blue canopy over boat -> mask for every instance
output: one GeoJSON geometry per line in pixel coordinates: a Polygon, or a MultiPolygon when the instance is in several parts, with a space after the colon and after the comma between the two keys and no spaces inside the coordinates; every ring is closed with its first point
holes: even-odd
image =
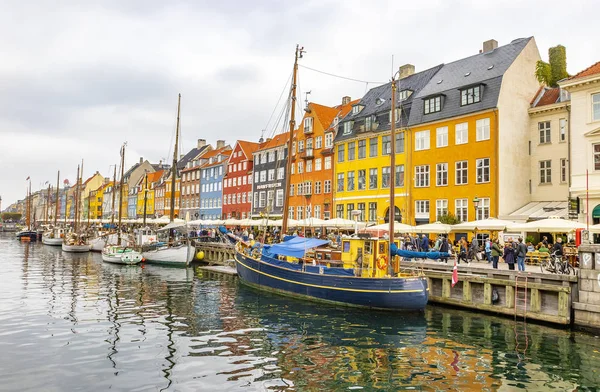
{"type": "Polygon", "coordinates": [[[284,242],[272,245],[265,245],[264,250],[271,254],[294,257],[299,258],[304,256],[306,251],[329,243],[329,241],[312,238],[306,238],[297,236],[284,242]]]}
{"type": "Polygon", "coordinates": [[[439,252],[435,251],[423,252],[403,250],[398,248],[393,242],[390,246],[390,254],[393,256],[397,255],[401,257],[408,258],[417,258],[421,259],[425,258],[432,259],[439,259],[443,258],[445,259],[453,257],[449,253],[445,252],[439,252]]]}

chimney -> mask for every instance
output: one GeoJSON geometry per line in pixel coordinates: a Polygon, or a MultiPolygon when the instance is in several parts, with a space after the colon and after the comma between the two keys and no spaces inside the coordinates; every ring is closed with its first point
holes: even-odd
{"type": "Polygon", "coordinates": [[[216,148],[219,149],[225,147],[225,140],[217,140],[216,148]]]}
{"type": "Polygon", "coordinates": [[[206,144],[206,140],[204,139],[198,139],[197,144],[197,148],[199,148],[199,149],[205,146],[206,144]]]}
{"type": "Polygon", "coordinates": [[[485,53],[492,51],[498,47],[498,43],[496,40],[492,39],[491,40],[485,41],[483,43],[483,48],[482,52],[485,53]]]}
{"type": "Polygon", "coordinates": [[[406,64],[399,67],[399,78],[402,79],[412,75],[415,73],[415,66],[411,64],[406,64]]]}
{"type": "Polygon", "coordinates": [[[351,101],[351,97],[349,96],[344,96],[342,99],[342,105],[346,105],[350,103],[351,101]]]}
{"type": "Polygon", "coordinates": [[[144,162],[143,157],[140,157],[139,162],[141,164],[144,162]]]}

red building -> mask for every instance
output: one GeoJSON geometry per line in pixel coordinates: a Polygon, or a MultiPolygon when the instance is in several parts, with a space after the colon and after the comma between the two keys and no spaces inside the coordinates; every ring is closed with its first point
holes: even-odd
{"type": "Polygon", "coordinates": [[[222,212],[224,218],[233,218],[244,219],[250,217],[252,203],[253,154],[259,147],[259,143],[244,141],[237,141],[229,158],[226,173],[223,180],[223,195],[222,212]]]}

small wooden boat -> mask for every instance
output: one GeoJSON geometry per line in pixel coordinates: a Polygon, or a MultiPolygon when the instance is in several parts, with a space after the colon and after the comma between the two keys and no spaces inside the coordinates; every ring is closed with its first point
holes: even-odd
{"type": "Polygon", "coordinates": [[[103,261],[111,263],[119,264],[132,265],[140,263],[143,259],[142,254],[131,248],[123,246],[116,246],[108,246],[103,249],[102,253],[102,257],[103,261]]]}

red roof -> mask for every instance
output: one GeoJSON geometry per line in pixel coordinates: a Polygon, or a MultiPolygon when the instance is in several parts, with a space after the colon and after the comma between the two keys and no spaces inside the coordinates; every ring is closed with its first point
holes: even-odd
{"type": "Polygon", "coordinates": [[[259,149],[260,145],[259,143],[251,142],[242,140],[238,140],[237,142],[240,146],[240,147],[248,159],[252,159],[252,156],[255,151],[259,149]]]}
{"type": "Polygon", "coordinates": [[[544,88],[544,90],[539,92],[536,96],[537,97],[542,94],[537,103],[535,103],[534,107],[538,107],[553,104],[559,101],[560,93],[560,88],[544,88]]]}
{"type": "Polygon", "coordinates": [[[260,144],[258,149],[255,151],[269,149],[273,148],[286,145],[289,139],[289,130],[288,132],[282,133],[274,136],[273,138],[266,141],[260,144]]]}
{"type": "Polygon", "coordinates": [[[209,163],[209,159],[213,157],[217,157],[219,155],[223,155],[227,157],[227,156],[231,155],[232,151],[230,146],[227,146],[220,148],[209,152],[202,156],[202,159],[207,159],[206,163],[200,166],[201,168],[205,168],[213,166],[220,164],[224,164],[225,160],[218,162],[209,163]]]}
{"type": "Polygon", "coordinates": [[[568,78],[568,80],[572,80],[581,78],[598,74],[600,74],[600,61],[599,61],[575,75],[568,78]]]}
{"type": "Polygon", "coordinates": [[[161,180],[160,179],[164,173],[164,170],[160,170],[152,173],[148,173],[147,176],[148,182],[151,184],[159,180],[161,180]]]}

